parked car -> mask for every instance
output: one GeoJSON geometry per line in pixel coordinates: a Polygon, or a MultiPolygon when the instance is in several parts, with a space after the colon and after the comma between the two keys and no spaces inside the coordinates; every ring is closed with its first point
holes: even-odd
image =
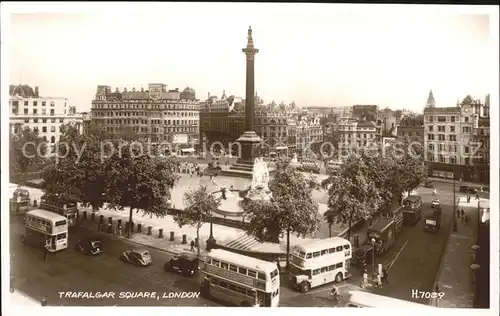
{"type": "Polygon", "coordinates": [[[164,267],[165,271],[175,271],[183,274],[189,276],[193,276],[199,269],[199,265],[198,258],[192,254],[183,253],[175,256],[165,263],[164,267]]]}
{"type": "Polygon", "coordinates": [[[132,250],[128,250],[124,252],[121,254],[119,259],[124,262],[130,263],[139,266],[147,266],[152,264],[152,259],[150,254],[148,250],[144,249],[136,249],[132,250]]]}
{"type": "Polygon", "coordinates": [[[79,252],[83,253],[87,255],[96,255],[102,253],[103,251],[102,243],[100,239],[96,237],[90,237],[80,240],[78,240],[75,246],[75,250],[79,252]]]}

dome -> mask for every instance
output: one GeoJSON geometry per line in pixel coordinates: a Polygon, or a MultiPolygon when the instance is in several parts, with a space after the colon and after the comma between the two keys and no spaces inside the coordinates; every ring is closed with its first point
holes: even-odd
{"type": "Polygon", "coordinates": [[[196,98],[195,91],[193,88],[187,87],[180,93],[180,98],[182,99],[191,100],[195,100],[196,98]]]}

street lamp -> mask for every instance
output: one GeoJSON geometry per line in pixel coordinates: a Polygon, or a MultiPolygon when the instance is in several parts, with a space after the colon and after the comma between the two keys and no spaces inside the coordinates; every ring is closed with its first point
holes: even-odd
{"type": "Polygon", "coordinates": [[[371,238],[371,240],[370,240],[372,244],[372,263],[373,271],[373,275],[375,275],[375,238],[371,238]]]}

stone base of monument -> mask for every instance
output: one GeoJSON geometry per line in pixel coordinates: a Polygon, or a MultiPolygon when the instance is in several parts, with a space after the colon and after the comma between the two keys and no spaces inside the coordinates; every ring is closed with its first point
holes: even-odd
{"type": "Polygon", "coordinates": [[[251,200],[258,200],[269,201],[272,197],[272,193],[268,187],[259,186],[248,191],[246,197],[247,198],[251,200]]]}

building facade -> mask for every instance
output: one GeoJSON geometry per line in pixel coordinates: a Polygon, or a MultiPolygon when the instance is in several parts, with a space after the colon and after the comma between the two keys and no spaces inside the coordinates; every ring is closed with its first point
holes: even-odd
{"type": "Polygon", "coordinates": [[[381,135],[379,134],[378,129],[375,123],[366,121],[358,121],[358,119],[350,117],[340,118],[337,128],[339,143],[339,151],[340,157],[346,157],[349,152],[355,152],[364,148],[368,148],[373,145],[382,141],[381,135]]]}
{"type": "Polygon", "coordinates": [[[352,117],[357,119],[362,120],[373,122],[380,120],[380,116],[377,105],[353,105],[352,108],[352,117]]]}
{"type": "Polygon", "coordinates": [[[44,97],[39,95],[38,86],[34,90],[30,87],[25,85],[23,86],[10,86],[9,107],[9,119],[10,133],[17,134],[27,127],[33,130],[38,131],[38,135],[53,145],[59,141],[61,134],[61,126],[65,124],[73,124],[81,131],[83,128],[83,118],[81,114],[77,114],[74,106],[70,106],[67,98],[61,97],[44,97]]]}
{"type": "Polygon", "coordinates": [[[126,87],[122,92],[117,88],[113,93],[110,86],[98,86],[91,110],[92,116],[92,123],[105,129],[108,133],[116,135],[122,133],[127,133],[135,138],[157,143],[166,142],[187,149],[191,149],[199,143],[199,102],[196,98],[194,89],[187,87],[182,92],[178,89],[168,90],[166,84],[149,84],[149,91],[142,88],[138,91],[134,88],[129,92],[126,87]]]}
{"type": "MultiPolygon", "coordinates": [[[[426,162],[429,168],[430,175],[437,177],[452,178],[461,179],[465,181],[474,181],[477,177],[474,172],[474,158],[480,149],[478,145],[475,141],[477,137],[474,134],[474,128],[479,126],[479,118],[484,109],[484,105],[478,100],[474,100],[468,95],[462,102],[453,107],[437,107],[432,102],[428,102],[428,106],[424,109],[424,146],[426,162]]],[[[433,100],[432,93],[429,98],[433,100]]]]}
{"type": "Polygon", "coordinates": [[[404,137],[408,137],[413,140],[421,142],[422,146],[424,145],[424,117],[421,115],[410,115],[402,117],[396,129],[397,133],[397,137],[403,138],[404,137]]]}

